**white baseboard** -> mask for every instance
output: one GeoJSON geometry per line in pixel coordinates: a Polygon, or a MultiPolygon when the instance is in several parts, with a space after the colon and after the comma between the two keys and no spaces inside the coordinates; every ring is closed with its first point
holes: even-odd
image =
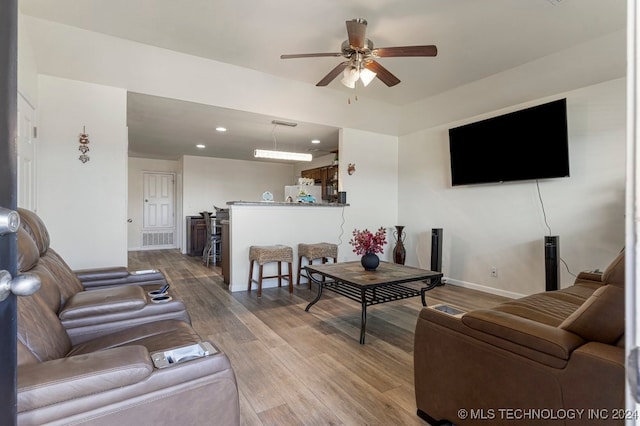
{"type": "Polygon", "coordinates": [[[521,298],[527,296],[524,294],[522,294],[505,290],[490,287],[474,283],[458,280],[446,277],[444,277],[443,280],[446,284],[449,284],[472,289],[475,290],[510,298],[515,299],[521,298]]]}
{"type": "Polygon", "coordinates": [[[128,251],[140,251],[157,250],[170,249],[174,249],[179,248],[176,246],[147,246],[143,247],[134,247],[128,248],[128,251]]]}

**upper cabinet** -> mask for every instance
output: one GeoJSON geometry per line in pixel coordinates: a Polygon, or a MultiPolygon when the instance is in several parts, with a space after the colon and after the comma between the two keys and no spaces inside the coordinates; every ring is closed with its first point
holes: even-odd
{"type": "Polygon", "coordinates": [[[304,178],[314,179],[315,183],[321,185],[322,189],[322,199],[331,202],[337,202],[338,182],[338,165],[320,167],[301,171],[301,176],[304,178]]]}

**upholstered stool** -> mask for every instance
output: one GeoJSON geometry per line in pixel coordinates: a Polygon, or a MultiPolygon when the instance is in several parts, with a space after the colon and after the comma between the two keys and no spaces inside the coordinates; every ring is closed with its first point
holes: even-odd
{"type": "MultiPolygon", "coordinates": [[[[329,258],[332,258],[334,263],[337,262],[337,258],[338,246],[335,244],[322,242],[324,243],[307,244],[301,243],[298,244],[298,261],[297,284],[298,286],[300,284],[300,280],[302,267],[302,259],[304,256],[307,260],[308,264],[312,264],[314,259],[321,259],[323,264],[326,263],[329,258]]],[[[311,281],[309,281],[309,286],[311,289],[311,281]]]]}
{"type": "Polygon", "coordinates": [[[249,253],[250,266],[248,286],[248,291],[251,291],[253,281],[258,284],[258,297],[261,297],[262,291],[262,283],[263,279],[278,278],[278,287],[281,287],[283,278],[289,281],[289,293],[293,293],[292,272],[293,250],[291,247],[283,245],[273,245],[271,246],[250,246],[249,253]],[[278,271],[277,275],[263,276],[263,267],[265,263],[278,262],[278,271]],[[259,266],[259,275],[258,280],[253,280],[253,272],[254,262],[257,262],[259,266]],[[288,263],[288,271],[285,276],[282,272],[282,262],[288,263]]]}

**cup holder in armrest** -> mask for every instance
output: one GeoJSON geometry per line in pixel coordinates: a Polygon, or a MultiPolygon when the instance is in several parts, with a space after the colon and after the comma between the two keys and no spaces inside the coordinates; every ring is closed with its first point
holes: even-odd
{"type": "Polygon", "coordinates": [[[153,362],[156,368],[161,369],[196,359],[212,355],[217,353],[220,351],[209,342],[201,342],[194,344],[152,353],[151,356],[153,362]]]}

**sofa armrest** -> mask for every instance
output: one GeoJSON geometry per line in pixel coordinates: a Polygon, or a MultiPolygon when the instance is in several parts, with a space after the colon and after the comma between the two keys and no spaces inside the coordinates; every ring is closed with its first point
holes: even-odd
{"type": "Polygon", "coordinates": [[[60,320],[70,320],[83,318],[89,316],[103,315],[126,311],[133,311],[141,309],[147,304],[147,298],[143,289],[137,286],[124,286],[124,287],[87,291],[77,293],[67,300],[65,306],[60,309],[59,316],[60,320]]]}
{"type": "Polygon", "coordinates": [[[603,271],[580,271],[576,277],[575,283],[579,283],[584,281],[597,283],[604,284],[603,279],[603,271]]]}
{"type": "Polygon", "coordinates": [[[567,361],[574,350],[585,343],[584,339],[568,331],[504,312],[491,310],[475,310],[465,314],[462,318],[462,323],[473,329],[514,343],[518,345],[544,353],[567,361]]]}
{"type": "Polygon", "coordinates": [[[18,370],[18,412],[23,412],[73,399],[119,388],[140,382],[148,378],[154,369],[148,350],[142,346],[132,346],[122,347],[38,363],[20,366],[18,370]]]}
{"type": "Polygon", "coordinates": [[[87,269],[79,270],[73,271],[82,283],[99,280],[125,278],[129,275],[129,271],[124,267],[112,267],[108,268],[87,269]]]}
{"type": "Polygon", "coordinates": [[[73,271],[74,272],[86,290],[90,290],[130,285],[151,286],[156,286],[161,287],[167,283],[166,279],[162,272],[153,269],[134,271],[129,271],[123,267],[116,267],[114,268],[89,269],[73,271]]]}

